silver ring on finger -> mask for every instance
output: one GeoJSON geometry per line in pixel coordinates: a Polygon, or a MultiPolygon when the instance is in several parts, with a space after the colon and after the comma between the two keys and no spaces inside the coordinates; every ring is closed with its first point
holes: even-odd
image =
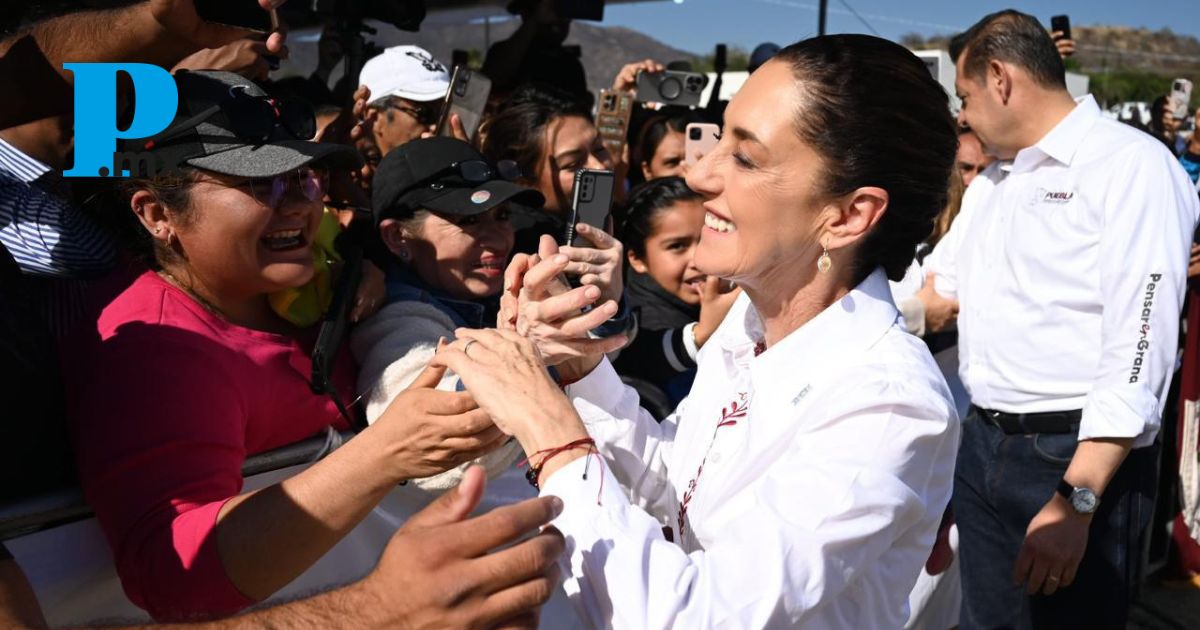
{"type": "Polygon", "coordinates": [[[478,340],[472,339],[465,344],[463,348],[463,353],[469,357],[469,350],[473,344],[478,343],[478,340]]]}
{"type": "Polygon", "coordinates": [[[1050,576],[1046,578],[1047,582],[1054,584],[1058,584],[1060,581],[1059,577],[1050,576]]]}

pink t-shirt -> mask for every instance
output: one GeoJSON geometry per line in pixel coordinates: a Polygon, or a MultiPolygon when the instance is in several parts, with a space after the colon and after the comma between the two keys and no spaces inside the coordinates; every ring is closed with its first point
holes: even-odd
{"type": "MultiPolygon", "coordinates": [[[[247,456],[308,438],[326,427],[348,428],[330,398],[310,391],[312,339],[300,343],[290,337],[247,329],[218,318],[154,272],[144,273],[102,310],[96,328],[64,345],[64,375],[67,379],[72,432],[83,490],[107,536],[127,596],[159,620],[230,614],[255,602],[240,593],[227,577],[216,546],[216,516],[224,503],[242,491],[242,465],[247,456]]],[[[338,356],[334,383],[347,403],[354,393],[354,368],[347,352],[338,356]]]]}

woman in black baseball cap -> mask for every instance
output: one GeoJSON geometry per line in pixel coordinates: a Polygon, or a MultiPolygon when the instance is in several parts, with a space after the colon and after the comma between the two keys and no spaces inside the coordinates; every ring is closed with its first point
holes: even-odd
{"type": "Polygon", "coordinates": [[[427,377],[428,385],[405,392],[379,421],[329,456],[287,480],[254,492],[243,491],[242,466],[247,456],[347,427],[357,407],[352,397],[356,371],[347,351],[337,356],[330,378],[341,398],[314,394],[311,381],[316,330],[295,325],[272,310],[270,295],[307,284],[314,275],[314,243],[323,210],[327,172],[356,164],[353,148],[312,142],[313,114],[304,104],[269,98],[257,85],[229,72],[194,72],[178,74],[179,108],[174,124],[157,136],[132,142],[124,151],[155,171],[128,182],[125,189],[151,264],[105,307],[94,327],[64,348],[73,436],[84,493],[105,532],[127,596],[160,620],[227,615],[270,596],[322,557],[400,481],[445,471],[506,439],[465,394],[428,391],[438,376],[427,377]]]}
{"type": "MultiPolygon", "coordinates": [[[[387,409],[391,400],[420,374],[434,354],[441,336],[451,340],[456,327],[481,328],[495,326],[505,267],[514,245],[514,230],[508,219],[512,203],[538,208],[545,201],[541,193],[514,183],[520,174],[514,162],[491,163],[467,143],[452,138],[434,137],[411,141],[386,154],[374,175],[372,204],[382,240],[394,258],[385,269],[387,292],[386,306],[352,332],[351,346],[360,366],[358,391],[362,394],[368,422],[375,422],[387,409]]],[[[425,491],[409,490],[413,512],[434,496],[428,493],[456,486],[465,466],[427,479],[414,480],[413,485],[425,491]]],[[[478,460],[494,475],[509,471],[521,452],[514,443],[478,460]]],[[[458,378],[448,373],[441,381],[441,389],[455,390],[458,378]]]]}

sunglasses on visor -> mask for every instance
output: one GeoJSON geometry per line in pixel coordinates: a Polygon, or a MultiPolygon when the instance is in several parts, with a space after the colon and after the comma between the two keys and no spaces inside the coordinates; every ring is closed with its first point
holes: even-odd
{"type": "Polygon", "coordinates": [[[494,167],[486,161],[478,160],[464,160],[452,164],[430,175],[421,181],[428,182],[452,174],[457,175],[470,184],[477,185],[496,179],[502,179],[508,181],[515,181],[521,177],[521,171],[519,166],[514,160],[500,160],[494,167]]]}
{"type": "Polygon", "coordinates": [[[161,135],[146,142],[143,149],[150,150],[180,136],[206,121],[220,111],[225,111],[230,130],[240,139],[254,145],[264,144],[270,139],[276,127],[281,127],[290,135],[299,140],[311,140],[316,134],[316,122],[314,110],[307,102],[289,98],[273,98],[265,96],[254,96],[246,93],[244,86],[236,86],[229,89],[230,97],[178,123],[161,135]]]}

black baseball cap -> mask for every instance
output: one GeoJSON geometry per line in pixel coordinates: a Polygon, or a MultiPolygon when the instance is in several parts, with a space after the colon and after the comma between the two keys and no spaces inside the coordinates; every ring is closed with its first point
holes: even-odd
{"type": "Polygon", "coordinates": [[[332,168],[356,168],[362,161],[352,146],[314,142],[315,120],[311,106],[302,101],[270,98],[260,86],[237,74],[220,71],[179,71],[175,75],[178,93],[178,107],[175,119],[165,130],[149,138],[125,141],[122,150],[130,154],[147,153],[155,156],[159,170],[187,165],[221,174],[251,178],[271,177],[311,164],[332,168]]]}
{"type": "Polygon", "coordinates": [[[376,223],[388,218],[409,218],[418,210],[425,209],[444,214],[466,216],[481,214],[509,201],[532,207],[541,207],[545,201],[543,195],[535,190],[521,186],[501,174],[502,169],[489,163],[481,153],[467,143],[457,139],[442,137],[429,137],[408,142],[390,151],[377,166],[372,185],[372,202],[376,223]]]}

